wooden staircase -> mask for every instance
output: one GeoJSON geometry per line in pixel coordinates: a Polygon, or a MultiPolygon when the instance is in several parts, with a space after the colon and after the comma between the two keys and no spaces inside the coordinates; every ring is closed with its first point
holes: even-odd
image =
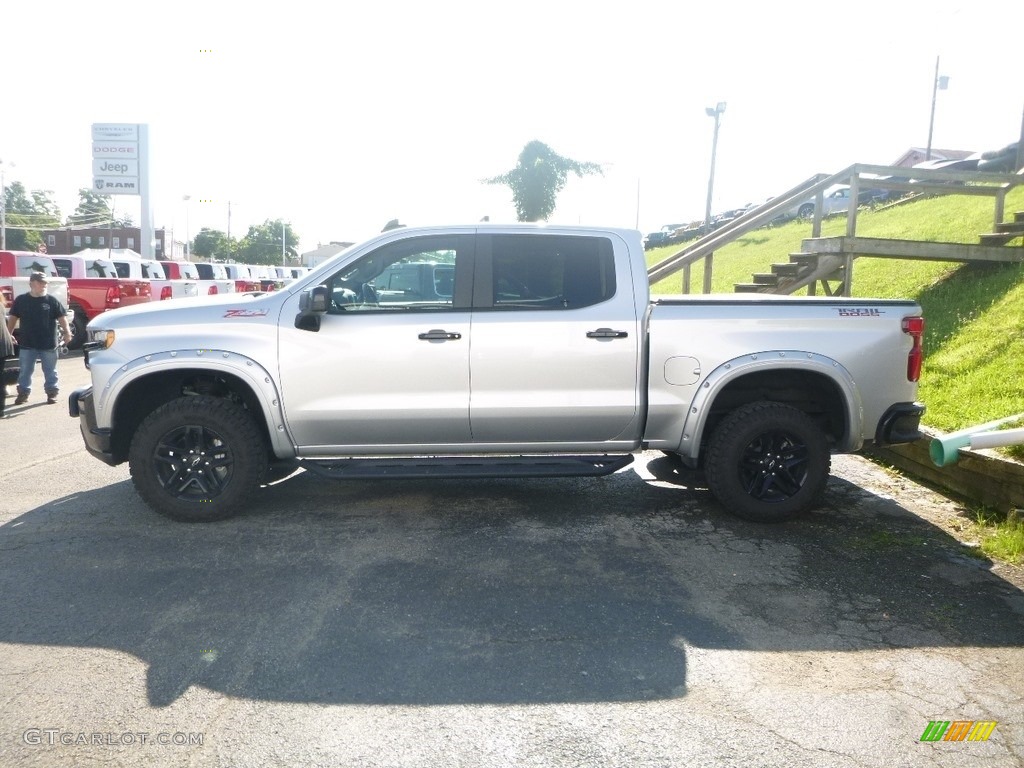
{"type": "Polygon", "coordinates": [[[1014,214],[1014,221],[1001,223],[996,228],[998,232],[992,233],[980,234],[981,244],[999,246],[1006,245],[1018,238],[1022,238],[1022,245],[1024,245],[1024,211],[1019,211],[1014,214]]]}
{"type": "Polygon", "coordinates": [[[789,262],[771,264],[771,272],[753,274],[751,282],[734,284],[735,292],[745,293],[790,294],[807,287],[809,295],[815,295],[819,284],[826,296],[850,295],[850,281],[853,259],[859,256],[921,260],[975,262],[1024,262],[1024,211],[1015,212],[1013,221],[999,224],[995,232],[980,235],[980,245],[975,245],[851,237],[811,238],[803,241],[801,251],[789,254],[789,262]],[[1009,245],[1017,240],[1023,241],[1018,247],[1009,245]]]}

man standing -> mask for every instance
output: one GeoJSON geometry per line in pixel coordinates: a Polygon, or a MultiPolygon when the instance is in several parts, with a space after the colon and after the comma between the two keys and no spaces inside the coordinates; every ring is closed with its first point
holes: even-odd
{"type": "Polygon", "coordinates": [[[57,326],[59,325],[63,343],[68,343],[71,339],[65,308],[58,299],[47,294],[47,276],[42,272],[32,272],[29,282],[30,292],[16,297],[11,307],[8,319],[8,328],[13,332],[15,324],[20,323],[19,339],[20,351],[19,357],[20,371],[17,386],[17,395],[14,404],[19,405],[27,402],[31,389],[31,381],[37,359],[41,361],[44,377],[44,387],[48,404],[55,404],[58,393],[57,356],[57,326]]]}

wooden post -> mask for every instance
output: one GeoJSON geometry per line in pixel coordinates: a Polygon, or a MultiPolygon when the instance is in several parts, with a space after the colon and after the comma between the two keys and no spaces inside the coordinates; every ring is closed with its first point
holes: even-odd
{"type": "Polygon", "coordinates": [[[847,219],[847,230],[846,235],[851,238],[855,236],[859,193],[859,173],[854,173],[850,180],[850,200],[847,219]]]}
{"type": "Polygon", "coordinates": [[[704,262],[703,287],[702,294],[707,294],[711,293],[711,287],[713,263],[713,251],[705,257],[704,262]]]}

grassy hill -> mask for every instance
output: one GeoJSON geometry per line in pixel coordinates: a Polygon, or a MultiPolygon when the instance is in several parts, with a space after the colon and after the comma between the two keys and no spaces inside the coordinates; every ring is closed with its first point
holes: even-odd
{"type": "MultiPolygon", "coordinates": [[[[919,397],[928,405],[925,424],[947,432],[1024,411],[1024,265],[966,265],[948,262],[919,262],[888,259],[857,258],[853,267],[853,296],[915,299],[921,303],[926,320],[925,359],[919,397]]],[[[882,210],[858,212],[857,236],[976,243],[980,233],[992,231],[993,201],[989,198],[950,196],[917,200],[882,210]]],[[[772,262],[788,262],[788,253],[800,250],[801,240],[810,237],[810,223],[795,221],[783,225],[756,230],[715,252],[712,286],[715,292],[733,293],[733,283],[749,281],[753,272],[768,272],[772,262]]],[[[1018,187],[1006,196],[1006,219],[1024,208],[1024,187],[1018,187]]],[[[653,286],[652,293],[677,294],[681,291],[681,272],[653,286]]],[[[845,235],[845,215],[824,221],[821,236],[845,235]]],[[[681,246],[669,246],[647,252],[649,266],[675,253],[681,246]]],[[[699,290],[704,276],[701,264],[692,269],[691,284],[699,290]]]]}

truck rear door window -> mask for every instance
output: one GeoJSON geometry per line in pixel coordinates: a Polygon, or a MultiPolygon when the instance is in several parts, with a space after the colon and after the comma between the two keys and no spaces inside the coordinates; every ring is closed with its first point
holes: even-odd
{"type": "Polygon", "coordinates": [[[547,236],[509,234],[492,236],[491,249],[493,310],[569,310],[590,306],[610,299],[615,294],[615,276],[611,242],[601,237],[555,235],[547,236]]]}

